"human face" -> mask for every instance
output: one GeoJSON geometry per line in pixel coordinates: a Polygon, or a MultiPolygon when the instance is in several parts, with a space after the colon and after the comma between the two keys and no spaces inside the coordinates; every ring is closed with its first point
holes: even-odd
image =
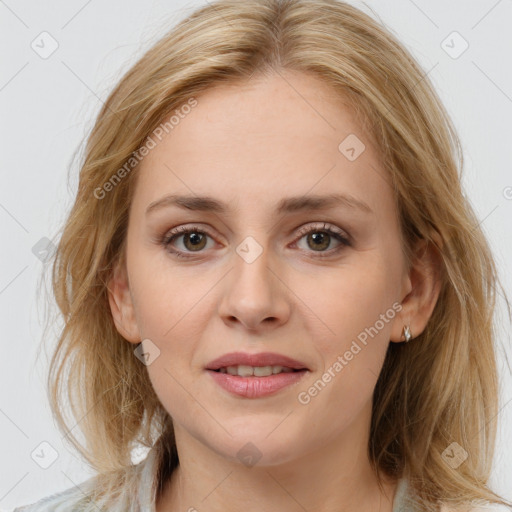
{"type": "MultiPolygon", "coordinates": [[[[391,338],[401,326],[397,312],[407,282],[393,193],[374,144],[361,130],[348,107],[321,80],[305,74],[290,72],[252,79],[245,84],[218,85],[196,98],[198,103],[143,160],[129,215],[126,268],[137,334],[130,341],[146,340],[144,347],[156,346],[161,353],[146,367],[156,393],[177,427],[224,457],[236,460],[238,451],[249,442],[258,448],[259,464],[279,464],[307,454],[347,434],[355,423],[369,425],[372,394],[391,338]],[[298,360],[307,368],[298,381],[266,396],[242,397],[221,387],[206,366],[215,358],[232,351],[254,354],[271,351],[298,360]],[[167,195],[207,196],[225,204],[226,211],[206,211],[170,206],[147,208],[167,195]],[[289,197],[325,196],[335,194],[354,199],[330,207],[276,212],[276,206],[289,197]],[[347,153],[341,142],[354,133],[366,148],[347,153]],[[197,234],[189,240],[180,232],[166,247],[162,241],[178,228],[189,228],[197,234]],[[323,383],[315,392],[310,389],[320,379],[323,383]],[[248,240],[249,259],[242,250],[248,240]]],[[[367,435],[366,429],[358,429],[360,437],[367,435]]]]}

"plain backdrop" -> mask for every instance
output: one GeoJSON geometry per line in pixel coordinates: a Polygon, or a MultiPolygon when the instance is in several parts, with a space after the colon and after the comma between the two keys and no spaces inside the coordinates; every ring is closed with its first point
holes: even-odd
{"type": "MultiPolygon", "coordinates": [[[[1,141],[0,232],[2,237],[0,275],[1,348],[0,429],[0,510],[8,510],[80,483],[93,474],[65,441],[53,422],[46,394],[46,373],[49,361],[43,352],[36,358],[41,339],[45,308],[37,288],[44,265],[44,250],[49,240],[54,243],[76,191],[78,167],[72,159],[112,87],[137,58],[184,15],[205,2],[118,0],[50,0],[46,2],[0,1],[0,75],[1,141]]],[[[459,133],[465,151],[464,185],[493,248],[507,294],[512,291],[512,247],[509,224],[512,217],[511,127],[512,107],[512,2],[508,0],[451,0],[374,0],[352,3],[383,22],[411,51],[435,85],[459,133]]],[[[492,482],[495,490],[512,500],[512,387],[510,373],[510,325],[504,308],[500,306],[502,321],[498,343],[501,389],[498,444],[492,482]]]]}

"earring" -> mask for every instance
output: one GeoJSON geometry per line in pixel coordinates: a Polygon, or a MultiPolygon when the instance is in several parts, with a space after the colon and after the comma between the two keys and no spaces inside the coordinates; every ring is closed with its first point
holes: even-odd
{"type": "Polygon", "coordinates": [[[404,336],[405,342],[409,342],[412,338],[412,334],[409,325],[404,325],[402,335],[404,336]]]}

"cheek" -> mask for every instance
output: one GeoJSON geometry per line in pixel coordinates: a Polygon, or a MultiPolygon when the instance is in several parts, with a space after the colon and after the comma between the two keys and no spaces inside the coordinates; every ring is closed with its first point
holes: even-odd
{"type": "Polygon", "coordinates": [[[136,312],[139,326],[144,337],[157,340],[166,346],[170,340],[183,337],[194,339],[194,332],[196,328],[200,334],[200,319],[205,316],[204,308],[205,298],[209,294],[218,277],[210,272],[183,266],[181,269],[162,249],[157,253],[151,249],[146,255],[142,249],[131,261],[130,277],[130,285],[134,291],[136,312]]]}
{"type": "MultiPolygon", "coordinates": [[[[348,421],[370,400],[388,348],[392,322],[396,315],[395,305],[396,291],[395,277],[383,258],[376,253],[368,253],[355,264],[340,269],[325,280],[322,293],[313,294],[310,290],[308,306],[321,318],[322,324],[315,318],[315,325],[325,325],[322,331],[325,335],[314,337],[314,349],[317,353],[317,358],[324,365],[308,383],[311,387],[303,386],[300,391],[304,391],[307,395],[301,403],[309,402],[308,407],[317,414],[331,416],[334,423],[348,421]]],[[[305,287],[301,293],[307,293],[305,287]]]]}
{"type": "Polygon", "coordinates": [[[175,298],[173,302],[168,301],[166,307],[144,308],[141,314],[145,325],[144,336],[152,341],[158,348],[158,356],[146,367],[154,390],[163,406],[170,415],[179,422],[186,422],[187,418],[193,418],[201,413],[198,402],[191,398],[200,396],[201,390],[197,385],[200,373],[196,365],[197,354],[200,350],[200,340],[205,329],[201,321],[206,315],[197,308],[185,307],[183,297],[181,301],[175,298]]]}
{"type": "Polygon", "coordinates": [[[378,252],[363,254],[351,263],[330,271],[323,276],[313,279],[298,276],[293,289],[301,299],[304,309],[301,315],[305,318],[310,318],[310,330],[316,330],[315,344],[320,354],[328,355],[332,359],[349,348],[352,340],[359,338],[364,341],[366,330],[371,329],[374,336],[368,340],[373,340],[372,345],[389,341],[389,334],[391,330],[391,320],[394,315],[392,306],[396,299],[397,286],[392,272],[378,252]],[[377,323],[378,335],[372,328],[377,323]],[[319,329],[326,335],[318,337],[319,329]],[[380,317],[388,313],[383,322],[380,317]]]}

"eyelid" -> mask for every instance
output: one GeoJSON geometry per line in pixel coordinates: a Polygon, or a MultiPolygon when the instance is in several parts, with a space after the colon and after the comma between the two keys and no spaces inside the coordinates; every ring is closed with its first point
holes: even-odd
{"type": "Polygon", "coordinates": [[[207,228],[202,226],[196,225],[186,225],[182,226],[179,226],[168,231],[164,234],[161,242],[168,245],[175,236],[176,238],[182,234],[186,234],[189,232],[193,232],[198,231],[196,232],[204,233],[211,238],[215,238],[211,231],[207,228]]]}
{"type": "MultiPolygon", "coordinates": [[[[310,233],[317,232],[326,232],[338,239],[340,245],[336,248],[325,251],[306,251],[316,254],[315,258],[326,258],[338,253],[343,247],[348,247],[352,246],[353,240],[349,233],[333,224],[323,221],[312,221],[291,231],[297,231],[295,238],[291,245],[296,245],[303,237],[310,233]]],[[[160,239],[160,243],[164,248],[178,257],[187,258],[192,258],[195,253],[192,251],[173,250],[169,249],[172,240],[190,232],[197,232],[202,233],[213,239],[216,239],[209,228],[194,224],[190,225],[182,225],[167,231],[160,239]]],[[[199,255],[205,251],[197,251],[199,255]]]]}
{"type": "Polygon", "coordinates": [[[344,239],[347,244],[352,244],[352,239],[349,233],[333,224],[324,221],[315,223],[314,221],[309,223],[298,228],[298,239],[305,235],[315,231],[325,231],[333,233],[344,239]]]}
{"type": "MultiPolygon", "coordinates": [[[[287,236],[291,235],[295,230],[299,236],[300,235],[308,234],[313,229],[324,230],[328,231],[330,230],[343,237],[348,241],[352,242],[350,234],[347,231],[340,228],[335,225],[325,221],[311,221],[297,228],[293,229],[287,233],[287,236]]],[[[163,237],[164,239],[168,240],[174,236],[178,235],[181,232],[186,233],[191,231],[195,231],[203,232],[214,238],[213,234],[209,228],[195,224],[190,225],[183,225],[167,230],[163,237]]]]}

